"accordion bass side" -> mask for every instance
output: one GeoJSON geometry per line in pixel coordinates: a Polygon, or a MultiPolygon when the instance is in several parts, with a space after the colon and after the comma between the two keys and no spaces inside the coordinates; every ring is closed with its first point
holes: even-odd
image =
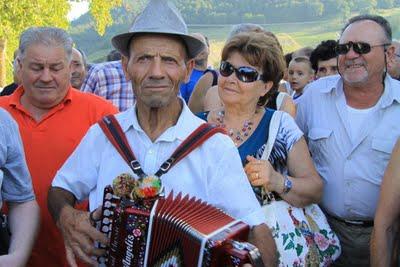
{"type": "Polygon", "coordinates": [[[205,267],[228,266],[240,266],[246,263],[250,263],[254,266],[264,266],[258,248],[246,242],[250,229],[248,225],[231,217],[220,210],[198,199],[179,194],[174,198],[172,192],[167,198],[162,197],[155,200],[148,200],[132,201],[115,197],[111,187],[107,187],[104,194],[103,207],[103,216],[100,230],[110,237],[110,245],[107,249],[106,257],[99,259],[100,266],[117,267],[150,266],[154,267],[197,266],[205,267]]]}

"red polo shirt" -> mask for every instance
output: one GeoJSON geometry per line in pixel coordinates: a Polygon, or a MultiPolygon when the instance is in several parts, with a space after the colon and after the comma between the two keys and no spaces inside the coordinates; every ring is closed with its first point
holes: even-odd
{"type": "Polygon", "coordinates": [[[68,157],[74,150],[91,125],[100,120],[105,115],[118,113],[117,108],[107,101],[95,95],[81,92],[71,87],[62,102],[53,108],[38,122],[29,113],[20,103],[20,99],[25,89],[21,85],[12,95],[8,96],[0,97],[0,106],[6,109],[13,117],[17,121],[24,146],[27,163],[31,174],[34,189],[41,212],[41,225],[37,241],[34,246],[31,258],[27,266],[67,266],[66,262],[64,242],[61,234],[56,227],[47,209],[47,197],[49,187],[57,171],[68,157]]]}

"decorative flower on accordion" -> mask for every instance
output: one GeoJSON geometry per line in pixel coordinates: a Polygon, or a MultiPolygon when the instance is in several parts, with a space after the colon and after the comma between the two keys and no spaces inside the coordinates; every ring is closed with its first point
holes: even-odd
{"type": "Polygon", "coordinates": [[[136,184],[136,181],[132,175],[128,173],[123,173],[119,175],[113,180],[113,181],[112,185],[114,194],[119,197],[129,197],[136,184]]]}
{"type": "Polygon", "coordinates": [[[134,237],[140,237],[142,234],[141,230],[137,228],[133,230],[132,233],[134,237]]]}
{"type": "Polygon", "coordinates": [[[160,192],[161,188],[161,182],[160,178],[154,175],[150,175],[138,180],[138,182],[131,194],[132,196],[134,192],[135,196],[139,198],[149,198],[157,196],[160,192]]]}

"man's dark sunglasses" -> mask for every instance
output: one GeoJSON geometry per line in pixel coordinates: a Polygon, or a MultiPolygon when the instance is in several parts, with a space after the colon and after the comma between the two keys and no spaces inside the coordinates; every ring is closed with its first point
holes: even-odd
{"type": "Polygon", "coordinates": [[[234,71],[236,76],[241,82],[247,83],[254,82],[262,79],[262,75],[258,73],[258,71],[250,67],[244,66],[237,68],[236,69],[233,65],[226,61],[222,61],[220,65],[220,74],[225,77],[226,77],[230,76],[234,71]]]}
{"type": "Polygon", "coordinates": [[[350,42],[343,44],[337,44],[335,50],[338,55],[343,55],[347,54],[350,50],[352,48],[354,49],[352,50],[358,54],[366,54],[370,52],[373,47],[387,46],[391,45],[389,43],[376,45],[371,45],[367,43],[363,42],[354,42],[350,41],[350,42]]]}

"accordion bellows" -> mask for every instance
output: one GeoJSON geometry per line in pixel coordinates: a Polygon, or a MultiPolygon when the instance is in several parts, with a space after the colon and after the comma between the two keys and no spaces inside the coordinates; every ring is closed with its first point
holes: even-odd
{"type": "Polygon", "coordinates": [[[110,236],[110,246],[108,250],[107,257],[99,260],[102,266],[116,267],[147,266],[167,267],[180,266],[240,266],[245,263],[250,262],[254,263],[260,260],[257,248],[246,242],[250,230],[248,225],[231,217],[220,210],[200,200],[193,197],[178,195],[174,197],[172,192],[166,198],[162,197],[155,200],[134,202],[127,200],[118,200],[112,193],[112,188],[108,187],[105,190],[103,205],[103,216],[101,231],[110,236]]]}

